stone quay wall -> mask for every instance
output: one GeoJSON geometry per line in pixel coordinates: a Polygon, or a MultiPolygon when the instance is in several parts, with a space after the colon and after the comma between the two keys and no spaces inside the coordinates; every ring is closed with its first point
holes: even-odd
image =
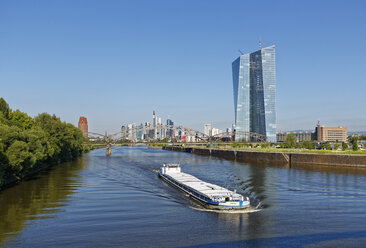
{"type": "Polygon", "coordinates": [[[162,149],[172,151],[178,151],[192,153],[202,155],[219,157],[229,159],[246,162],[270,164],[285,165],[289,166],[296,165],[318,165],[335,166],[362,167],[366,168],[366,155],[331,154],[305,153],[290,153],[258,151],[223,150],[222,149],[200,148],[173,146],[166,146],[162,149]]]}

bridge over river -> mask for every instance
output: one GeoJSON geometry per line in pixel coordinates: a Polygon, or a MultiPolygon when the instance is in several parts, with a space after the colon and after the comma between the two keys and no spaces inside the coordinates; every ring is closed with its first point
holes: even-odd
{"type": "Polygon", "coordinates": [[[229,132],[224,132],[213,135],[209,135],[197,130],[189,128],[183,126],[169,125],[157,124],[159,125],[145,126],[137,126],[130,128],[122,128],[122,130],[113,134],[103,134],[92,132],[88,132],[88,138],[90,139],[103,140],[105,143],[107,148],[106,153],[108,157],[111,152],[110,148],[112,143],[119,140],[123,139],[127,139],[136,142],[142,142],[148,140],[157,140],[156,136],[157,137],[172,138],[178,138],[178,140],[183,142],[188,141],[186,137],[190,137],[188,142],[205,142],[221,140],[230,141],[238,140],[242,140],[256,142],[266,142],[266,135],[250,132],[236,131],[236,130],[229,132]],[[184,136],[184,139],[180,138],[184,136]]]}
{"type": "MultiPolygon", "coordinates": [[[[266,141],[266,137],[265,135],[252,132],[235,131],[228,132],[224,132],[213,135],[208,135],[200,131],[182,126],[168,125],[158,125],[154,126],[147,126],[139,127],[139,126],[122,130],[113,134],[102,134],[94,132],[88,132],[88,137],[91,139],[105,139],[112,140],[129,139],[135,141],[140,141],[144,139],[138,134],[148,134],[155,132],[159,133],[164,132],[164,135],[161,136],[167,138],[169,131],[174,131],[174,136],[180,133],[184,133],[184,136],[189,136],[195,138],[194,142],[211,141],[223,139],[226,139],[231,141],[235,140],[235,137],[238,137],[247,141],[262,142],[266,141]]],[[[155,139],[154,138],[155,133],[153,133],[151,139],[155,139]]]]}

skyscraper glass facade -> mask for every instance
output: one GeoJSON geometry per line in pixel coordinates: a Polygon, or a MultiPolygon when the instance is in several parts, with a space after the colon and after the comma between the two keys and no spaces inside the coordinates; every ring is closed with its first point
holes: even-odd
{"type": "MultiPolygon", "coordinates": [[[[171,128],[169,128],[166,132],[167,137],[170,138],[174,136],[173,133],[173,129],[171,128]]],[[[173,126],[174,124],[174,122],[172,120],[168,119],[167,120],[167,125],[173,126]]]]}
{"type": "Polygon", "coordinates": [[[236,140],[244,139],[249,140],[249,136],[241,132],[251,132],[266,135],[267,141],[276,142],[276,121],[275,98],[276,85],[275,82],[275,46],[270,46],[248,54],[243,54],[232,63],[234,98],[235,122],[235,129],[238,133],[235,137],[236,140]]]}

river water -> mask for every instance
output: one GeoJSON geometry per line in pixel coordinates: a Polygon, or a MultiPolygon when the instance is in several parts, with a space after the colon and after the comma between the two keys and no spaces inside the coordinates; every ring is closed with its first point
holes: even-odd
{"type": "Polygon", "coordinates": [[[112,157],[105,157],[105,149],[94,150],[77,161],[56,166],[27,181],[0,193],[0,246],[7,247],[366,247],[366,170],[358,169],[338,169],[312,166],[304,168],[248,164],[216,158],[179,152],[173,152],[137,146],[133,147],[112,147],[112,157]],[[206,181],[233,189],[250,197],[254,205],[261,203],[261,210],[241,213],[210,212],[198,206],[183,194],[158,178],[156,172],[164,162],[181,164],[182,170],[206,181]]]}

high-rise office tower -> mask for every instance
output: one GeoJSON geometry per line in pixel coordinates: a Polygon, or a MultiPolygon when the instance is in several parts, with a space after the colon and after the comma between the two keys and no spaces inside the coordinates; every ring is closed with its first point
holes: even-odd
{"type": "Polygon", "coordinates": [[[174,137],[174,133],[172,125],[173,126],[174,126],[174,122],[172,120],[168,119],[167,118],[167,123],[166,121],[167,126],[171,126],[167,129],[166,133],[168,138],[170,138],[174,137]]]}
{"type": "Polygon", "coordinates": [[[158,117],[156,116],[155,111],[154,109],[153,111],[153,123],[154,131],[153,138],[154,140],[158,138],[157,135],[158,137],[158,132],[156,127],[158,123],[157,122],[158,117]]]}
{"type": "Polygon", "coordinates": [[[211,124],[204,124],[204,134],[208,136],[211,136],[211,131],[212,127],[211,129],[211,124]]]}
{"type": "Polygon", "coordinates": [[[275,66],[275,46],[270,46],[265,48],[261,48],[257,51],[247,54],[243,54],[232,63],[234,98],[235,122],[235,130],[239,134],[235,136],[235,140],[246,139],[250,139],[249,135],[240,134],[240,132],[251,132],[261,134],[267,136],[267,141],[276,142],[276,118],[275,95],[276,91],[275,66]]]}

